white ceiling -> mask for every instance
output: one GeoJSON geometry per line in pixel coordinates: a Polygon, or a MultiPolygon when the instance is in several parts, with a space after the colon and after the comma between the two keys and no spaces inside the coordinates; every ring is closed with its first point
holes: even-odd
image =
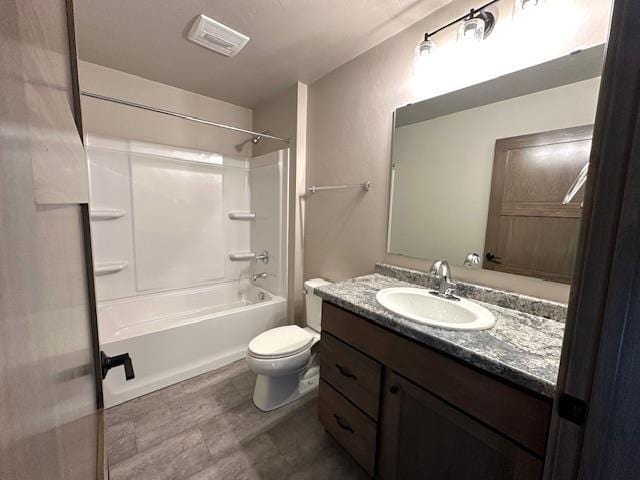
{"type": "Polygon", "coordinates": [[[81,59],[250,108],[299,81],[311,83],[356,56],[426,16],[450,0],[100,0],[80,0],[75,2],[79,55],[81,59]],[[247,46],[234,58],[226,58],[186,40],[186,36],[195,17],[202,13],[251,37],[247,46]]]}

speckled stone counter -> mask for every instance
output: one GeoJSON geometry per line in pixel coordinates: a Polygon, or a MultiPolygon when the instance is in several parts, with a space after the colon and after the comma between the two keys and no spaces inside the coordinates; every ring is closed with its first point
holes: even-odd
{"type": "Polygon", "coordinates": [[[316,293],[324,300],[357,314],[375,323],[483,370],[505,379],[529,390],[551,398],[555,391],[564,327],[562,322],[476,300],[472,300],[491,311],[496,316],[496,324],[492,329],[481,331],[454,331],[435,328],[413,322],[390,312],[380,305],[375,298],[376,293],[383,288],[417,285],[388,276],[377,273],[315,288],[316,293]]]}

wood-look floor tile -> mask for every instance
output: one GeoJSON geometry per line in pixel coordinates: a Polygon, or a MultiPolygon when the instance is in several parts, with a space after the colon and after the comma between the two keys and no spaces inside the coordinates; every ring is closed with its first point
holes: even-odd
{"type": "Polygon", "coordinates": [[[107,428],[106,433],[106,440],[108,444],[125,436],[132,435],[135,433],[134,426],[134,422],[130,420],[128,421],[121,422],[107,428]]]}
{"type": "Polygon", "coordinates": [[[217,384],[226,381],[249,371],[247,362],[243,359],[213,371],[195,377],[187,380],[181,383],[183,389],[185,393],[191,393],[217,384]]]}
{"type": "Polygon", "coordinates": [[[218,415],[242,402],[242,398],[230,382],[226,381],[214,386],[210,386],[190,393],[186,393],[177,399],[166,402],[168,406],[151,413],[139,416],[135,422],[136,437],[138,449],[142,451],[181,432],[198,426],[205,423],[218,415]]]}
{"type": "Polygon", "coordinates": [[[246,371],[230,379],[231,383],[234,387],[244,398],[249,399],[253,398],[253,392],[255,387],[256,379],[256,374],[250,371],[246,371]]]}
{"type": "Polygon", "coordinates": [[[239,452],[231,452],[214,463],[209,465],[202,470],[189,477],[188,480],[249,480],[251,466],[247,464],[246,459],[239,452]]]}
{"type": "Polygon", "coordinates": [[[252,402],[255,374],[249,371],[244,360],[115,407],[107,412],[107,436],[109,448],[112,480],[183,480],[212,480],[223,479],[240,480],[335,479],[345,480],[367,478],[366,474],[326,432],[317,419],[317,391],[273,412],[261,412],[252,402]]]}
{"type": "Polygon", "coordinates": [[[331,447],[332,440],[316,417],[317,403],[314,401],[291,415],[284,421],[278,423],[266,432],[278,450],[288,463],[295,469],[307,465],[317,458],[319,452],[331,447]]]}
{"type": "Polygon", "coordinates": [[[195,429],[175,436],[129,458],[117,464],[110,469],[110,479],[115,480],[180,480],[185,479],[202,470],[213,461],[210,455],[199,430],[195,429]]]}
{"type": "Polygon", "coordinates": [[[109,460],[112,464],[116,464],[136,454],[137,452],[135,433],[133,421],[123,421],[107,428],[105,438],[109,460]]]}
{"type": "Polygon", "coordinates": [[[210,447],[215,445],[221,435],[231,431],[236,440],[240,442],[263,433],[279,422],[285,417],[295,411],[303,407],[309,399],[305,397],[297,401],[273,411],[269,412],[262,412],[249,400],[221,414],[217,415],[208,422],[201,426],[205,440],[210,447]]]}
{"type": "Polygon", "coordinates": [[[288,478],[293,472],[290,466],[282,456],[274,450],[266,449],[262,446],[257,446],[261,442],[268,442],[267,438],[256,437],[254,446],[258,450],[248,449],[246,445],[219,458],[215,462],[193,476],[188,480],[225,480],[229,479],[238,480],[283,480],[288,478]]]}
{"type": "Polygon", "coordinates": [[[170,407],[176,412],[189,410],[193,408],[200,408],[205,407],[209,409],[214,413],[221,413],[234,407],[246,400],[246,396],[238,389],[230,379],[228,379],[215,385],[210,385],[192,392],[186,393],[179,399],[169,402],[170,407]]]}
{"type": "Polygon", "coordinates": [[[109,461],[114,465],[124,461],[138,453],[135,434],[127,434],[109,442],[107,448],[109,461]]]}
{"type": "Polygon", "coordinates": [[[167,403],[158,397],[148,396],[143,396],[105,410],[105,421],[108,429],[120,423],[130,421],[149,413],[166,407],[167,403]]]}
{"type": "Polygon", "coordinates": [[[301,465],[287,480],[308,480],[329,479],[352,480],[366,480],[370,479],[367,473],[340,447],[334,443],[332,447],[323,449],[311,462],[301,465]]]}

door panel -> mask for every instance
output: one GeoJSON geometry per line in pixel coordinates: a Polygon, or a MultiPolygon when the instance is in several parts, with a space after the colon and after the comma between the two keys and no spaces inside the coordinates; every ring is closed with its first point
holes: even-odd
{"type": "Polygon", "coordinates": [[[561,203],[570,186],[588,160],[591,143],[591,125],[498,140],[496,144],[485,247],[484,268],[536,277],[570,284],[576,254],[583,194],[581,189],[568,206],[561,203]]]}
{"type": "MultiPolygon", "coordinates": [[[[33,177],[32,163],[35,147],[50,180],[55,179],[57,170],[65,170],[69,158],[56,147],[47,152],[48,140],[34,124],[34,118],[49,118],[57,131],[72,139],[78,137],[71,104],[67,104],[68,111],[62,114],[43,98],[34,103],[28,83],[37,81],[33,75],[26,73],[24,48],[27,43],[34,56],[30,68],[69,65],[69,51],[51,51],[45,48],[37,49],[30,35],[41,27],[45,42],[57,42],[46,34],[66,34],[65,1],[43,2],[9,0],[2,2],[0,56],[0,479],[5,480],[84,480],[97,478],[98,426],[96,378],[94,364],[94,330],[91,322],[93,305],[89,292],[83,222],[83,205],[37,205],[38,189],[33,177]],[[48,62],[52,57],[61,57],[64,61],[48,62]],[[49,31],[42,26],[57,26],[49,31]]],[[[79,192],[86,188],[86,177],[81,172],[65,179],[77,185],[79,192]]],[[[54,82],[50,87],[72,91],[69,83],[62,85],[54,82]]],[[[73,159],[82,154],[82,145],[75,142],[73,159]]]]}
{"type": "Polygon", "coordinates": [[[500,264],[494,265],[494,269],[505,272],[526,275],[533,275],[560,282],[568,282],[574,264],[581,218],[544,217],[536,217],[534,221],[527,217],[515,216],[503,216],[500,220],[500,235],[498,239],[497,253],[500,258],[500,264]]]}
{"type": "Polygon", "coordinates": [[[72,1],[56,0],[7,0],[17,5],[17,19],[20,36],[20,48],[22,55],[22,74],[30,133],[30,153],[33,172],[34,199],[40,204],[79,204],[88,202],[88,182],[78,180],[87,178],[87,168],[81,136],[75,127],[72,65],[76,62],[75,51],[71,51],[67,26],[73,27],[73,22],[67,23],[67,14],[72,15],[72,1]],[[53,157],[56,165],[52,168],[53,157]]]}

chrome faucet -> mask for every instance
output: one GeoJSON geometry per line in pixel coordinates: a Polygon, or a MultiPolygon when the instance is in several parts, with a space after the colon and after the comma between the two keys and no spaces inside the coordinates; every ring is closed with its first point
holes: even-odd
{"type": "Polygon", "coordinates": [[[431,291],[432,294],[451,300],[459,300],[459,298],[453,295],[456,285],[451,275],[450,266],[446,260],[437,260],[432,265],[429,273],[432,278],[439,282],[438,291],[431,291]]]}
{"type": "Polygon", "coordinates": [[[258,273],[254,275],[253,274],[252,281],[255,282],[259,279],[263,279],[267,278],[268,274],[265,272],[261,272],[263,273],[258,273]]]}

